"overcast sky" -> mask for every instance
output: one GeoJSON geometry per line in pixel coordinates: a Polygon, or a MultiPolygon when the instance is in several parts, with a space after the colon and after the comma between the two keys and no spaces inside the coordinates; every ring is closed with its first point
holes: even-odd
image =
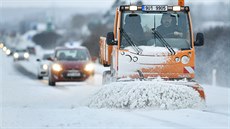
{"type": "MultiPolygon", "coordinates": [[[[0,0],[1,7],[78,7],[97,8],[103,8],[101,9],[107,8],[116,0],[0,0]]],[[[221,2],[229,3],[229,0],[185,0],[186,5],[187,4],[194,3],[213,3],[223,1],[221,2]]],[[[142,0],[147,4],[154,4],[154,2],[159,3],[169,2],[177,4],[177,0],[142,0]]],[[[137,1],[135,0],[126,0],[128,3],[137,1]]]]}

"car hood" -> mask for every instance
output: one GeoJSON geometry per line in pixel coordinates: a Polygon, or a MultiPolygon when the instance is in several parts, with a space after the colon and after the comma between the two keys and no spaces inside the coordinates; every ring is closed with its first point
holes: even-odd
{"type": "Polygon", "coordinates": [[[49,60],[41,60],[40,63],[41,65],[46,64],[48,65],[50,62],[49,60]]]}
{"type": "Polygon", "coordinates": [[[64,69],[80,69],[84,67],[88,62],[89,61],[57,61],[59,62],[55,62],[61,65],[64,69]]]}

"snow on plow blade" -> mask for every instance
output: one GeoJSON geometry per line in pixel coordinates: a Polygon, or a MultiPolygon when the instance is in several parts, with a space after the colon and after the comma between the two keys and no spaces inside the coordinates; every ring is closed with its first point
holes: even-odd
{"type": "Polygon", "coordinates": [[[165,110],[172,109],[170,110],[177,109],[191,108],[200,109],[205,106],[205,101],[203,91],[202,89],[192,87],[176,82],[174,84],[166,82],[154,81],[135,81],[131,82],[116,82],[108,84],[95,94],[93,95],[88,107],[107,108],[128,108],[132,109],[139,108],[144,108],[165,109],[165,110]]]}
{"type": "Polygon", "coordinates": [[[186,81],[164,81],[172,84],[182,85],[187,86],[192,88],[199,93],[200,98],[204,101],[205,101],[205,93],[203,89],[199,84],[194,81],[189,82],[185,80],[186,81]]]}

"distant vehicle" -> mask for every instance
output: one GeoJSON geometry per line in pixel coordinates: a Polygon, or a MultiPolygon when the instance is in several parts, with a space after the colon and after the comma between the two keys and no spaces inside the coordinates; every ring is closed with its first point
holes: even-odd
{"type": "Polygon", "coordinates": [[[29,60],[29,55],[30,57],[28,50],[26,49],[16,49],[13,55],[14,61],[23,60],[29,60]]]}
{"type": "Polygon", "coordinates": [[[59,48],[55,49],[54,58],[52,58],[48,59],[52,61],[51,65],[50,63],[49,72],[49,85],[54,86],[56,85],[56,82],[63,82],[70,81],[68,82],[79,81],[84,81],[92,75],[94,74],[94,64],[92,63],[90,55],[88,49],[84,47],[77,47],[73,48],[59,48]]]}
{"type": "Polygon", "coordinates": [[[37,76],[38,79],[44,79],[42,78],[48,76],[48,70],[50,61],[48,59],[52,57],[53,55],[53,53],[47,53],[43,55],[42,59],[37,59],[38,63],[39,61],[37,76]]]}
{"type": "Polygon", "coordinates": [[[36,55],[36,51],[35,47],[27,47],[29,54],[34,55],[36,55]]]}
{"type": "Polygon", "coordinates": [[[4,46],[4,43],[1,43],[0,41],[0,48],[1,50],[4,46]]]}
{"type": "Polygon", "coordinates": [[[12,47],[10,48],[8,48],[6,52],[6,53],[8,56],[12,56],[16,50],[16,48],[12,47]]]}

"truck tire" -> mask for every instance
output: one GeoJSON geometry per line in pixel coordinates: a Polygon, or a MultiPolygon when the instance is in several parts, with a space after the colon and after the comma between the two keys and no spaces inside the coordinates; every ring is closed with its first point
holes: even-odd
{"type": "Polygon", "coordinates": [[[109,71],[104,71],[103,73],[102,84],[104,85],[109,83],[111,78],[111,71],[107,70],[109,71]]]}

